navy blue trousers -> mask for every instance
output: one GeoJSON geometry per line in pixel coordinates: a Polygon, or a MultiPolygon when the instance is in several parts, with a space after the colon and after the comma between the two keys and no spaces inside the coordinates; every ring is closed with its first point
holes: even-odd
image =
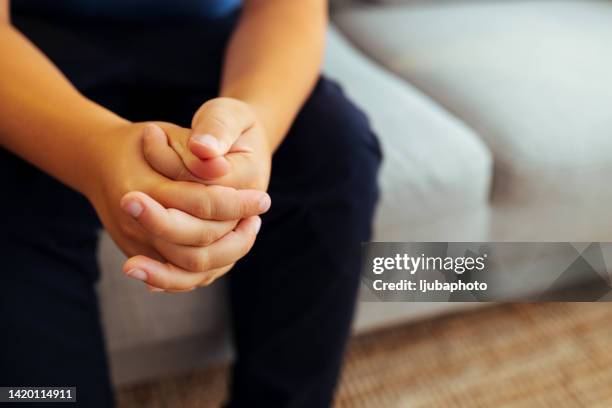
{"type": "MultiPolygon", "coordinates": [[[[274,156],[270,192],[273,204],[252,251],[228,274],[237,358],[232,372],[230,407],[326,407],[332,399],[353,314],[359,279],[360,242],[369,240],[377,193],[377,173],[381,158],[379,146],[365,116],[347,99],[336,84],[322,77],[300,112],[287,137],[274,156]]],[[[101,228],[95,213],[84,197],[2,149],[0,160],[3,193],[0,289],[0,386],[56,386],[77,385],[79,405],[87,407],[106,407],[114,405],[94,287],[99,274],[96,262],[97,231],[101,228]]],[[[30,16],[13,16],[14,24],[48,55],[83,94],[132,121],[164,120],[188,127],[193,114],[203,102],[217,95],[223,52],[237,16],[218,20],[175,24],[105,24],[98,22],[52,21],[30,16]]]]}

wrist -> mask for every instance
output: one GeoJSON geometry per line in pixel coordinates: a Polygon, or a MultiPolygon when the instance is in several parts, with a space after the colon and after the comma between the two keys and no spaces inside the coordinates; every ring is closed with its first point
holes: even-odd
{"type": "Polygon", "coordinates": [[[106,122],[93,128],[83,141],[82,149],[83,159],[83,168],[77,170],[83,175],[79,179],[77,189],[92,202],[98,197],[108,191],[108,187],[114,183],[108,179],[113,177],[116,169],[122,166],[124,155],[122,146],[130,142],[130,134],[138,135],[138,130],[143,128],[145,124],[136,124],[120,118],[106,122]]]}

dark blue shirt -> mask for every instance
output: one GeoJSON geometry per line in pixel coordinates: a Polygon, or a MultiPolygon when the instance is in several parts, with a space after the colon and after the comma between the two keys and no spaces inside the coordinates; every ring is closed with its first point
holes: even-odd
{"type": "Polygon", "coordinates": [[[12,8],[13,12],[41,15],[52,15],[77,18],[104,18],[120,20],[176,19],[187,18],[196,18],[200,17],[211,18],[221,17],[230,13],[239,7],[241,0],[12,0],[12,8]]]}

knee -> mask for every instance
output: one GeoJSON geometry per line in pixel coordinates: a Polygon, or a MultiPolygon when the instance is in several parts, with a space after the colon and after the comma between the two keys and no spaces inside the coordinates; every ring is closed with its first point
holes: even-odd
{"type": "Polygon", "coordinates": [[[371,223],[378,198],[378,171],[381,161],[381,153],[378,141],[371,129],[367,117],[347,98],[336,84],[325,79],[321,79],[298,116],[288,137],[278,152],[274,171],[287,175],[282,188],[292,188],[292,197],[299,196],[311,211],[311,219],[325,231],[327,236],[334,239],[335,243],[342,242],[365,241],[369,237],[371,223]],[[332,228],[336,233],[329,233],[332,228]]]}

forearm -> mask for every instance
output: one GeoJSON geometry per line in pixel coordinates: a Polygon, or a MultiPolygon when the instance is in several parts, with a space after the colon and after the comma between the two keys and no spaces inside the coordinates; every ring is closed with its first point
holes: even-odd
{"type": "Polygon", "coordinates": [[[222,80],[221,96],[232,97],[249,103],[257,113],[267,133],[271,147],[274,151],[280,144],[299,110],[312,89],[319,75],[325,40],[325,29],[327,22],[327,2],[323,0],[302,0],[298,1],[276,0],[246,0],[240,22],[231,40],[227,51],[222,80]]]}
{"type": "Polygon", "coordinates": [[[68,185],[84,193],[91,181],[93,169],[99,156],[94,154],[99,147],[101,136],[106,130],[123,125],[125,121],[114,114],[82,96],[47,58],[19,32],[7,22],[0,24],[0,110],[0,145],[68,185]]]}

